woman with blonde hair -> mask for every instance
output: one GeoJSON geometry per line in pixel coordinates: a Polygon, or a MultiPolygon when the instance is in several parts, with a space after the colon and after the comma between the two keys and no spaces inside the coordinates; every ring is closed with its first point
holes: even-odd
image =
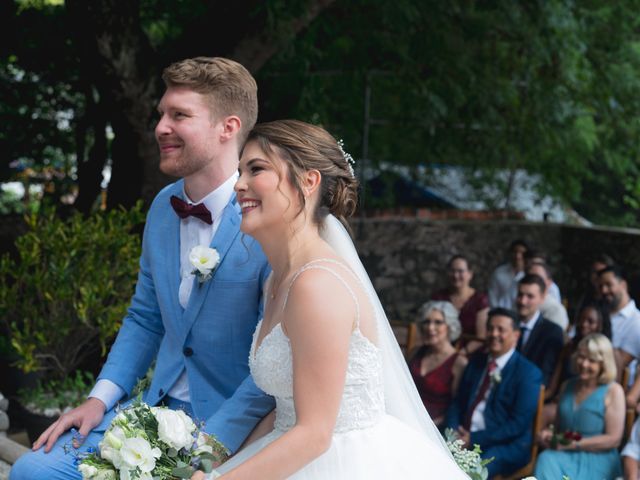
{"type": "Polygon", "coordinates": [[[548,448],[539,456],[534,475],[540,480],[555,480],[564,476],[582,480],[599,480],[616,478],[622,474],[619,454],[617,449],[620,444],[624,430],[625,402],[623,389],[615,380],[617,372],[612,344],[608,338],[601,333],[589,334],[581,340],[574,355],[574,365],[576,376],[566,381],[561,388],[560,398],[556,418],[555,428],[548,428],[542,431],[539,438],[541,445],[548,448]]]}
{"type": "Polygon", "coordinates": [[[422,338],[423,345],[418,349],[409,362],[409,368],[421,398],[434,423],[439,426],[443,423],[445,413],[457,391],[458,385],[465,367],[468,363],[466,357],[460,354],[452,345],[459,337],[461,332],[461,327],[456,308],[449,301],[431,301],[424,304],[420,309],[417,322],[422,338]]]}
{"type": "Polygon", "coordinates": [[[423,479],[425,475],[451,480],[468,479],[455,463],[424,408],[379,301],[342,221],[355,212],[357,183],[350,158],[335,139],[322,128],[293,120],[285,120],[258,125],[253,129],[242,152],[235,191],[242,211],[241,231],[259,241],[273,270],[265,285],[264,315],[255,331],[248,362],[256,385],[276,399],[275,421],[271,432],[247,446],[221,467],[222,479],[320,479],[352,480],[423,479]]]}

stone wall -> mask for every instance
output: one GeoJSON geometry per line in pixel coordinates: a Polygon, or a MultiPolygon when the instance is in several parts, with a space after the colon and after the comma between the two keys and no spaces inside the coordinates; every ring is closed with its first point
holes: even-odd
{"type": "MultiPolygon", "coordinates": [[[[380,219],[356,219],[352,224],[359,252],[386,309],[390,319],[412,320],[418,307],[429,298],[432,292],[446,284],[446,261],[455,253],[464,253],[475,266],[475,275],[472,285],[484,291],[490,274],[497,265],[505,261],[507,247],[513,239],[520,238],[546,254],[555,273],[554,277],[569,305],[570,310],[580,297],[586,284],[589,259],[593,254],[603,252],[610,254],[630,272],[640,272],[640,230],[579,227],[555,224],[518,221],[475,222],[471,221],[434,221],[412,218],[380,219]]],[[[631,281],[633,291],[636,282],[631,281]]]]}

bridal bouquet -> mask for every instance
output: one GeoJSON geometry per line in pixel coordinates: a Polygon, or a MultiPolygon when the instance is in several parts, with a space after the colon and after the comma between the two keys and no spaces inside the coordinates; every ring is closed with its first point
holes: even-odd
{"type": "Polygon", "coordinates": [[[197,469],[207,473],[212,472],[215,463],[226,454],[225,449],[216,439],[201,432],[191,418],[182,411],[170,409],[166,407],[151,407],[139,400],[128,407],[119,411],[106,431],[98,449],[90,449],[85,453],[77,456],[78,469],[85,480],[170,480],[190,478],[197,469]]]}
{"type": "Polygon", "coordinates": [[[481,451],[479,445],[474,445],[473,450],[464,449],[464,443],[459,437],[455,430],[448,428],[445,431],[445,437],[446,443],[457,465],[473,480],[487,480],[488,476],[488,472],[486,465],[491,462],[493,458],[483,460],[480,455],[481,451]]]}

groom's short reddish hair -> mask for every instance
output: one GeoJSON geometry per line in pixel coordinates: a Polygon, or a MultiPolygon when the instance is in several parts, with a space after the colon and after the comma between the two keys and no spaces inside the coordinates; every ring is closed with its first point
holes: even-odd
{"type": "Polygon", "coordinates": [[[231,115],[237,115],[241,121],[241,127],[239,135],[240,145],[243,145],[249,133],[256,123],[258,110],[256,81],[245,67],[235,61],[220,57],[197,57],[180,61],[172,64],[163,71],[162,78],[167,87],[185,87],[208,97],[214,117],[219,119],[231,115]]]}

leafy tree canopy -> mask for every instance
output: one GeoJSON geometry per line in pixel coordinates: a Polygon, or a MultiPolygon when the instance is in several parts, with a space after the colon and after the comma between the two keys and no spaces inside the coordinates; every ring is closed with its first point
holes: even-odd
{"type": "MultiPolygon", "coordinates": [[[[134,201],[120,191],[148,198],[167,180],[155,174],[157,157],[150,134],[155,103],[162,90],[158,77],[162,67],[174,60],[197,55],[224,55],[239,59],[257,75],[260,94],[261,120],[290,117],[321,123],[344,140],[350,152],[368,166],[390,163],[419,167],[448,164],[465,166],[474,172],[478,185],[496,181],[498,172],[525,169],[544,178],[540,194],[551,193],[573,204],[584,216],[599,223],[637,225],[640,196],[636,142],[640,132],[640,47],[638,30],[640,0],[611,2],[557,0],[516,2],[505,0],[488,2],[421,0],[354,0],[347,2],[284,0],[226,2],[182,0],[97,1],[93,2],[24,0],[0,7],[7,38],[0,46],[1,97],[0,120],[9,128],[0,134],[0,152],[10,160],[22,159],[40,165],[55,161],[79,177],[80,192],[95,192],[106,157],[112,158],[114,180],[108,196],[114,204],[134,201]],[[106,124],[116,132],[113,144],[103,138],[106,124]],[[140,88],[135,92],[123,79],[140,88]]],[[[501,186],[507,199],[511,184],[504,182],[501,186]]]]}

